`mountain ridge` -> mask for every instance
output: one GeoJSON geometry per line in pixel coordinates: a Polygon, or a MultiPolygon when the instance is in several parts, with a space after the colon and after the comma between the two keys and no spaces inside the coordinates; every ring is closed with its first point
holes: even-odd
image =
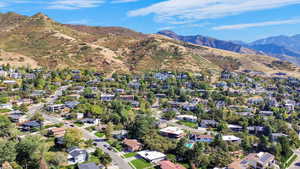
{"type": "Polygon", "coordinates": [[[25,16],[13,13],[8,13],[4,14],[0,14],[0,20],[6,21],[0,25],[0,48],[2,50],[0,63],[11,64],[17,66],[18,61],[22,61],[29,66],[33,61],[35,65],[55,69],[72,68],[76,69],[81,68],[93,69],[107,73],[119,72],[124,73],[136,73],[148,71],[159,70],[189,71],[193,72],[206,71],[214,71],[219,72],[223,70],[240,71],[247,69],[264,72],[271,74],[278,72],[286,72],[291,75],[298,75],[299,68],[289,63],[283,64],[285,67],[278,65],[278,60],[268,56],[241,54],[175,40],[162,35],[152,34],[143,34],[126,28],[116,27],[96,27],[80,25],[67,25],[56,22],[47,16],[41,13],[31,16],[25,16]],[[13,60],[8,59],[11,54],[18,56],[13,60]]]}

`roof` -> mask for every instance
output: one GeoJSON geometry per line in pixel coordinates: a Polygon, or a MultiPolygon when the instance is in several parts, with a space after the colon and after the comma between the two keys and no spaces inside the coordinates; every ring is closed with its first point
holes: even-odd
{"type": "Polygon", "coordinates": [[[123,141],[123,145],[124,144],[127,146],[132,147],[141,146],[141,143],[139,142],[135,139],[124,139],[123,141]]]}
{"type": "Polygon", "coordinates": [[[165,160],[164,161],[160,161],[159,164],[161,169],[185,169],[185,167],[181,166],[182,165],[172,163],[171,161],[165,160]]]}
{"type": "Polygon", "coordinates": [[[35,121],[31,121],[24,123],[23,126],[34,127],[39,127],[41,124],[39,122],[35,121]]]}
{"type": "Polygon", "coordinates": [[[233,135],[224,135],[226,136],[222,136],[222,140],[227,141],[237,141],[242,140],[240,138],[233,135]]]}
{"type": "Polygon", "coordinates": [[[184,133],[184,131],[176,127],[166,127],[168,128],[161,129],[160,132],[174,134],[179,135],[184,133]]]}
{"type": "Polygon", "coordinates": [[[78,169],[99,169],[99,168],[96,164],[92,162],[93,163],[80,164],[78,165],[78,169]]]}
{"type": "Polygon", "coordinates": [[[137,153],[139,155],[143,158],[147,160],[152,161],[158,159],[165,158],[166,156],[166,155],[160,152],[154,151],[144,150],[146,151],[141,151],[137,153]]]}

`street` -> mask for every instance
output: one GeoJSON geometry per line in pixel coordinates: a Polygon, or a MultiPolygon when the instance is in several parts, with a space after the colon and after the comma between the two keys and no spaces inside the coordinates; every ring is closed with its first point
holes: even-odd
{"type": "MultiPolygon", "coordinates": [[[[112,164],[118,166],[118,168],[123,169],[132,169],[130,165],[121,157],[115,152],[107,149],[106,147],[111,145],[107,144],[109,143],[102,141],[104,142],[96,142],[97,146],[97,147],[101,148],[104,152],[109,154],[112,159],[112,164]]],[[[29,117],[33,115],[37,112],[41,110],[46,104],[52,104],[57,100],[59,96],[61,96],[63,91],[67,89],[70,85],[66,86],[64,86],[58,89],[54,94],[48,98],[46,103],[41,103],[34,105],[31,106],[27,114],[29,117]]],[[[66,125],[64,126],[70,128],[72,124],[73,127],[75,125],[71,123],[65,123],[65,122],[62,117],[57,117],[45,114],[43,114],[43,118],[44,117],[46,121],[48,121],[52,123],[62,123],[66,125]]],[[[86,140],[93,139],[91,140],[100,139],[92,133],[85,129],[79,127],[75,127],[78,128],[83,134],[83,136],[85,140],[86,140]]]]}

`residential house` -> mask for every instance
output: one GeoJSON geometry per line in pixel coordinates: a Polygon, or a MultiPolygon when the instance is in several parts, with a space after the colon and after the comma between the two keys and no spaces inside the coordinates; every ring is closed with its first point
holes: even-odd
{"type": "Polygon", "coordinates": [[[100,99],[102,101],[110,101],[114,100],[115,96],[116,95],[110,94],[101,94],[100,99]]]}
{"type": "Polygon", "coordinates": [[[10,73],[10,78],[17,79],[21,79],[22,78],[22,74],[14,72],[15,73],[10,73]]]}
{"type": "Polygon", "coordinates": [[[166,155],[160,152],[155,151],[145,150],[146,151],[141,151],[137,153],[140,157],[152,163],[158,163],[158,162],[166,159],[166,155]]]}
{"type": "Polygon", "coordinates": [[[126,139],[126,137],[123,141],[123,145],[125,146],[125,150],[129,152],[133,152],[141,150],[142,146],[142,144],[135,139],[126,139]]]}
{"type": "Polygon", "coordinates": [[[178,115],[176,118],[176,119],[190,122],[197,122],[197,117],[192,115],[178,115]]]}
{"type": "Polygon", "coordinates": [[[26,122],[21,125],[21,129],[24,131],[32,131],[39,130],[42,126],[41,122],[35,121],[30,121],[26,122]]]}
{"type": "Polygon", "coordinates": [[[65,129],[63,128],[49,128],[48,130],[48,134],[49,136],[53,136],[57,138],[58,137],[63,137],[65,133],[65,129]]]}
{"type": "Polygon", "coordinates": [[[5,104],[0,104],[0,109],[4,109],[13,110],[12,106],[13,108],[13,105],[9,103],[5,104]]]}
{"type": "Polygon", "coordinates": [[[277,142],[280,137],[288,137],[288,135],[281,133],[272,133],[271,136],[271,140],[275,142],[277,142]]]}
{"type": "Polygon", "coordinates": [[[264,116],[268,116],[266,117],[273,116],[274,112],[272,111],[261,111],[260,110],[259,115],[264,116]]]}
{"type": "Polygon", "coordinates": [[[251,105],[255,105],[260,104],[264,102],[264,99],[261,97],[253,97],[248,99],[248,103],[251,105]]]}
{"type": "Polygon", "coordinates": [[[18,83],[14,80],[5,80],[4,79],[3,84],[9,85],[13,85],[18,83]]]}
{"type": "Polygon", "coordinates": [[[125,101],[134,101],[134,95],[123,95],[119,96],[119,99],[125,101]]]}
{"type": "Polygon", "coordinates": [[[190,135],[190,140],[194,141],[195,142],[205,142],[209,143],[213,141],[214,137],[210,135],[193,134],[190,135]]]}
{"type": "Polygon", "coordinates": [[[237,137],[233,135],[223,135],[222,138],[223,141],[234,143],[241,143],[241,138],[237,137]]]}
{"type": "Polygon", "coordinates": [[[8,117],[12,122],[17,123],[23,123],[27,121],[27,119],[25,115],[23,114],[25,113],[19,112],[12,112],[14,113],[10,113],[8,116],[8,117]]]}
{"type": "Polygon", "coordinates": [[[128,135],[128,131],[126,130],[116,130],[112,132],[112,136],[117,139],[123,139],[127,138],[128,135]]]}
{"type": "Polygon", "coordinates": [[[53,112],[60,111],[64,109],[65,107],[65,105],[63,104],[55,104],[53,105],[49,105],[47,108],[48,111],[53,112]]]}
{"type": "Polygon", "coordinates": [[[81,164],[78,165],[78,169],[100,169],[100,167],[98,166],[93,162],[89,163],[81,164]]]}
{"type": "Polygon", "coordinates": [[[88,160],[88,154],[86,150],[79,149],[78,147],[72,147],[67,150],[68,154],[68,162],[69,164],[73,164],[82,163],[88,160]]]}
{"type": "Polygon", "coordinates": [[[68,101],[64,103],[65,105],[65,107],[67,107],[71,109],[75,108],[80,102],[76,101],[68,101]]]}
{"type": "Polygon", "coordinates": [[[289,111],[294,111],[295,109],[296,102],[293,100],[285,100],[285,105],[284,103],[285,108],[289,111]]]}
{"type": "Polygon", "coordinates": [[[228,127],[231,131],[235,132],[239,132],[243,131],[243,127],[239,125],[229,124],[228,127]]]}
{"type": "Polygon", "coordinates": [[[210,127],[214,128],[218,126],[216,125],[220,124],[214,120],[201,120],[200,126],[204,128],[209,128],[210,127]]]}
{"type": "Polygon", "coordinates": [[[159,164],[158,162],[160,169],[187,169],[181,165],[177,164],[174,163],[168,160],[162,160],[164,161],[160,161],[159,164]]]}
{"type": "Polygon", "coordinates": [[[246,129],[250,132],[248,133],[255,134],[256,134],[264,132],[264,127],[262,126],[248,126],[246,129]]]}
{"type": "Polygon", "coordinates": [[[82,123],[94,125],[97,125],[101,123],[100,119],[89,118],[85,118],[79,121],[82,123]]]}
{"type": "Polygon", "coordinates": [[[160,133],[162,136],[166,136],[166,137],[178,139],[184,137],[182,136],[186,136],[185,135],[184,131],[176,127],[165,127],[167,128],[160,129],[160,133]]]}
{"type": "Polygon", "coordinates": [[[237,160],[231,163],[227,168],[228,169],[250,169],[248,168],[257,169],[266,169],[271,168],[278,169],[280,168],[276,165],[275,156],[267,152],[261,152],[259,153],[252,153],[248,155],[244,158],[240,160],[237,160]]]}
{"type": "Polygon", "coordinates": [[[8,73],[6,71],[0,70],[0,77],[7,77],[8,73]]]}

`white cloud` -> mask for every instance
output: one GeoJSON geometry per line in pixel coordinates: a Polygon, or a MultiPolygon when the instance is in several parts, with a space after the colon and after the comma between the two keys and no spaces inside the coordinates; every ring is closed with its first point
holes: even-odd
{"type": "Polygon", "coordinates": [[[260,27],[276,25],[289,24],[295,24],[300,23],[300,19],[288,19],[290,20],[273,21],[260,22],[256,23],[239,24],[232,25],[228,25],[213,27],[214,30],[227,30],[238,29],[242,29],[254,27],[260,27]]]}
{"type": "Polygon", "coordinates": [[[128,12],[128,16],[144,16],[152,14],[156,15],[155,19],[159,22],[167,22],[171,23],[182,22],[193,22],[198,20],[207,19],[218,18],[226,16],[235,15],[246,12],[253,11],[268,9],[277,8],[289,5],[300,4],[300,0],[165,0],[167,1],[157,3],[144,8],[133,10],[128,12]]]}
{"type": "Polygon", "coordinates": [[[73,10],[83,8],[91,8],[99,6],[101,4],[105,2],[102,0],[56,0],[51,2],[50,1],[48,8],[51,9],[58,9],[73,10]]]}
{"type": "Polygon", "coordinates": [[[112,3],[123,3],[136,2],[140,0],[113,0],[112,3]]]}

